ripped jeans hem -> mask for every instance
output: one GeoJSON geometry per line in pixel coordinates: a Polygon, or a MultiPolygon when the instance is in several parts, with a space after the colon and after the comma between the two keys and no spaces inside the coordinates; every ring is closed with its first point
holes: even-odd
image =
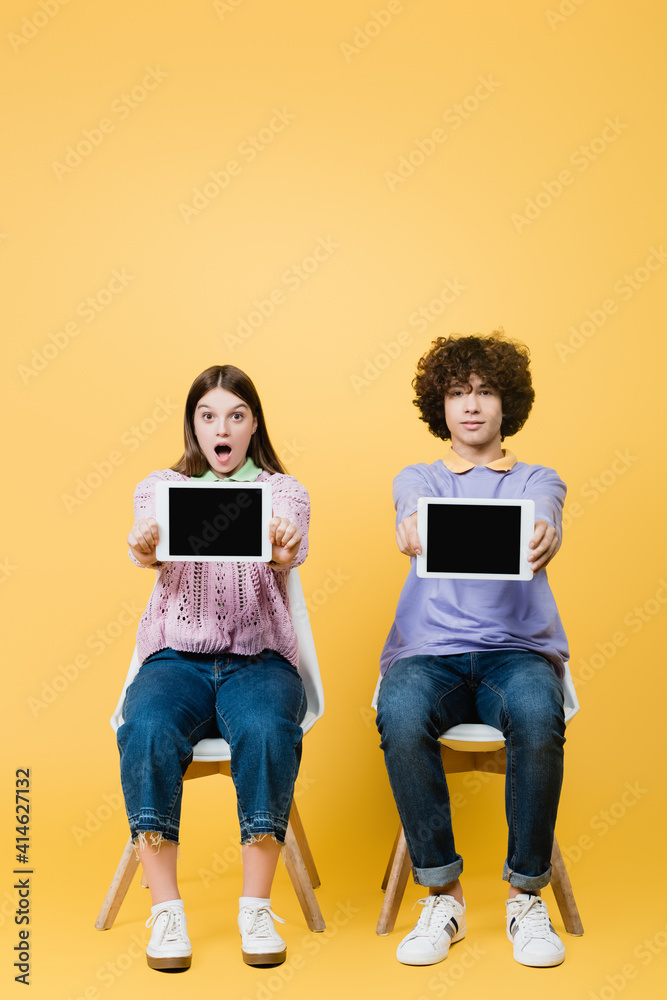
{"type": "Polygon", "coordinates": [[[252,834],[246,839],[242,841],[241,846],[249,846],[260,842],[267,838],[267,837],[271,839],[277,844],[282,847],[284,847],[284,841],[280,841],[274,832],[260,832],[258,833],[252,834]]]}
{"type": "Polygon", "coordinates": [[[166,835],[159,831],[145,830],[139,830],[132,839],[135,858],[140,861],[140,851],[144,851],[151,847],[155,847],[154,854],[158,854],[161,846],[163,842],[175,844],[178,849],[178,856],[180,856],[180,846],[178,840],[166,835]]]}

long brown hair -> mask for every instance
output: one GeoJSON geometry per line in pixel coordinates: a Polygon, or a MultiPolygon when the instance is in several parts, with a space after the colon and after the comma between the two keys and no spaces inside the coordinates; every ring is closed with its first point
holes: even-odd
{"type": "Polygon", "coordinates": [[[202,397],[212,389],[222,388],[241,398],[249,407],[253,416],[257,421],[257,428],[250,440],[247,455],[260,468],[272,473],[285,473],[285,470],[272,445],[268,434],[261,404],[256,388],[251,380],[244,372],[232,365],[216,365],[208,368],[195,379],[190,388],[186,402],[184,418],[184,453],[171,469],[187,476],[199,476],[206,472],[209,466],[196,438],[194,430],[194,417],[197,405],[202,397]]]}

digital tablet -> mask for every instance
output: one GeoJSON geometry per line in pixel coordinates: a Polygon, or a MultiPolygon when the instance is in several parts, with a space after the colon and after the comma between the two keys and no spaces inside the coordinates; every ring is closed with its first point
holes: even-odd
{"type": "Polygon", "coordinates": [[[160,538],[156,550],[158,561],[271,561],[272,547],[269,541],[269,522],[272,516],[271,487],[267,482],[159,482],[156,486],[156,516],[160,538]]]}
{"type": "Polygon", "coordinates": [[[535,506],[533,500],[434,498],[421,497],[418,502],[418,532],[423,554],[417,556],[417,576],[422,577],[491,580],[531,580],[534,575],[527,558],[530,541],[534,532],[535,506]]]}

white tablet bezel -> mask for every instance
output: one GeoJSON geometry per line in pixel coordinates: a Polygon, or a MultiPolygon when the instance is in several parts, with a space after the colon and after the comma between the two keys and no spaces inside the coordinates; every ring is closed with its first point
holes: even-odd
{"type": "Polygon", "coordinates": [[[535,513],[535,502],[530,499],[436,498],[432,497],[420,497],[418,503],[418,515],[417,528],[423,554],[417,556],[417,576],[423,578],[461,579],[472,580],[513,580],[520,581],[531,580],[534,575],[527,557],[529,550],[529,543],[534,533],[535,513]],[[488,506],[512,506],[521,508],[520,537],[520,553],[519,572],[515,574],[470,573],[450,572],[427,572],[428,539],[427,534],[427,511],[430,504],[438,504],[488,506]]]}
{"type": "Polygon", "coordinates": [[[238,481],[222,482],[178,482],[162,481],[156,484],[156,518],[158,525],[160,539],[156,548],[156,556],[159,561],[175,562],[269,562],[272,557],[272,546],[269,540],[269,523],[272,516],[272,497],[270,483],[244,482],[238,481]],[[261,526],[262,534],[262,548],[261,555],[241,556],[197,555],[193,556],[170,553],[169,522],[169,498],[171,490],[188,489],[203,489],[225,491],[230,488],[248,490],[259,490],[262,495],[261,526]]]}

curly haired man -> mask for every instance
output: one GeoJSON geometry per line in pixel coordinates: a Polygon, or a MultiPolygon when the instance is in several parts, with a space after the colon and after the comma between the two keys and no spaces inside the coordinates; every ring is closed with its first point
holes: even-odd
{"type": "Polygon", "coordinates": [[[500,444],[524,425],[534,401],[527,348],[496,331],[490,336],[439,337],[418,364],[414,401],[432,434],[452,444],[441,460],[406,467],[394,480],[398,549],[411,558],[421,553],[416,514],[419,496],[481,498],[534,499],[537,518],[528,556],[534,575],[530,582],[417,578],[414,558],[398,602],[395,619],[382,653],[377,722],[388,773],[406,837],[415,883],[429,888],[417,926],[398,944],[397,959],[407,965],[428,965],[445,959],[451,943],[466,935],[465,904],[460,878],[464,864],[454,845],[449,797],[438,736],[453,725],[475,719],[503,731],[507,745],[506,807],[509,835],[503,878],[510,884],[505,917],[515,960],[528,966],[554,966],[563,962],[565,950],[550,921],[540,890],[550,881],[550,861],[563,769],[564,720],[561,678],[568,655],[567,642],[544,569],[560,547],[562,507],[567,489],[553,469],[521,462],[500,444]]]}

